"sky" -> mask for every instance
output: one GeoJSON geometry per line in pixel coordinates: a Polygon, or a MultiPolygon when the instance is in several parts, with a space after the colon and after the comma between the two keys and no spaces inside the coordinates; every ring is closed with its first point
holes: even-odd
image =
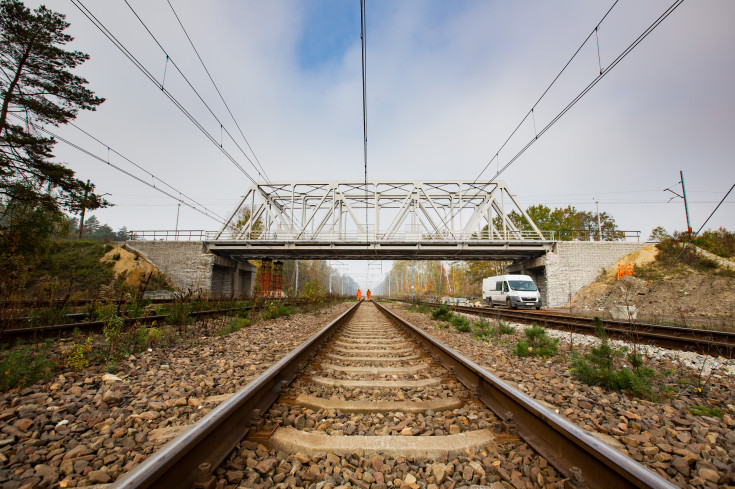
{"type": "MultiPolygon", "coordinates": [[[[216,1],[170,0],[228,106],[224,106],[165,0],[127,0],[166,52],[159,47],[123,0],[83,3],[212,136],[211,142],[68,0],[50,0],[43,4],[67,15],[73,48],[90,54],[90,60],[77,69],[97,95],[107,99],[96,111],[80,113],[75,123],[103,143],[96,142],[72,127],[51,128],[58,134],[153,184],[153,180],[118,155],[128,158],[220,216],[227,216],[251,182],[218,148],[220,143],[255,181],[260,164],[271,181],[362,180],[364,171],[359,0],[216,1]],[[173,66],[175,62],[200,95],[196,95],[173,66]],[[228,108],[248,140],[243,141],[228,108]]],[[[496,1],[366,0],[368,180],[488,180],[669,6],[669,1],[621,0],[495,160],[499,148],[613,3],[578,0],[506,2],[496,1]]],[[[679,189],[679,170],[684,172],[692,228],[699,228],[735,180],[735,90],[735,56],[734,3],[728,0],[686,1],[501,175],[523,206],[538,204],[595,211],[595,204],[614,217],[620,229],[641,231],[644,239],[656,225],[671,231],[687,228],[683,202],[663,189],[679,189]]],[[[96,160],[60,142],[54,153],[83,179],[90,179],[116,206],[93,212],[101,222],[131,230],[174,229],[178,213],[178,229],[216,230],[220,224],[96,160]]],[[[731,194],[706,226],[735,228],[735,195],[731,194]]],[[[377,280],[376,265],[346,261],[342,268],[360,282],[377,280]]]]}

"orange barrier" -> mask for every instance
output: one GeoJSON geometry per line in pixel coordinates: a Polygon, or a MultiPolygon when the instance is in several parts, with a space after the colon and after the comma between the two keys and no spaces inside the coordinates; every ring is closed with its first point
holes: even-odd
{"type": "Polygon", "coordinates": [[[627,275],[628,276],[632,276],[632,264],[628,264],[626,265],[618,265],[617,268],[617,278],[618,280],[627,275]]]}

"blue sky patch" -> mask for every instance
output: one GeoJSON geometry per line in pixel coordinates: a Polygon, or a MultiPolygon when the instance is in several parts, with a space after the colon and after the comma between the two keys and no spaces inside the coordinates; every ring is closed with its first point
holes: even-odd
{"type": "Polygon", "coordinates": [[[304,25],[301,38],[297,48],[298,59],[300,67],[307,70],[338,61],[342,57],[349,47],[360,42],[360,7],[359,0],[307,0],[302,3],[304,10],[304,25]]]}

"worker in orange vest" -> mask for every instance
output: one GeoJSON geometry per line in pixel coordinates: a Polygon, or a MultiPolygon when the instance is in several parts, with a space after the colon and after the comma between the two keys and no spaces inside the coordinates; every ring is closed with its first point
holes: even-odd
{"type": "Polygon", "coordinates": [[[366,295],[367,295],[367,301],[370,301],[371,299],[371,292],[368,288],[366,295]]]}
{"type": "Polygon", "coordinates": [[[358,301],[362,298],[361,297],[362,294],[360,289],[358,289],[357,292],[357,299],[358,301]]]}

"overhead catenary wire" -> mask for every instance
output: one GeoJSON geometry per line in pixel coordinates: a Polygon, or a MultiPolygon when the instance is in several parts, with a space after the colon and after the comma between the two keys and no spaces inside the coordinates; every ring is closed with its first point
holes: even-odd
{"type": "Polygon", "coordinates": [[[365,0],[360,0],[361,37],[362,74],[362,94],[363,116],[363,136],[364,170],[365,200],[365,214],[366,236],[366,240],[369,240],[368,223],[369,203],[368,188],[367,165],[367,103],[366,80],[366,21],[365,0]]]}
{"type": "MultiPolygon", "coordinates": [[[[528,118],[533,115],[534,110],[563,74],[577,56],[593,35],[596,35],[598,29],[620,0],[616,0],[602,17],[559,72],[550,83],[525,115],[502,144],[475,179],[474,182],[478,181],[493,161],[498,158],[500,153],[528,118]]],[[[499,171],[496,176],[500,173],[499,171]]]]}
{"type": "Polygon", "coordinates": [[[79,0],[71,0],[72,4],[86,17],[90,20],[97,29],[115,45],[115,47],[123,53],[149,80],[161,90],[165,95],[195,126],[231,162],[254,184],[258,183],[227,150],[220,146],[216,138],[176,99],[138,59],[126,48],[122,42],[118,40],[94,14],[79,0]]]}
{"type": "Polygon", "coordinates": [[[265,178],[266,182],[271,183],[269,178],[265,170],[259,160],[256,154],[227,103],[209,71],[181,20],[170,1],[171,0],[167,0],[167,2],[186,37],[215,89],[238,130],[243,139],[253,155],[265,178]]]}
{"type": "MultiPolygon", "coordinates": [[[[211,115],[230,138],[235,145],[245,157],[257,173],[266,181],[268,181],[267,177],[259,170],[250,158],[230,133],[198,91],[172,58],[147,25],[133,8],[127,0],[124,0],[125,3],[147,32],[165,55],[167,64],[170,62],[206,108],[211,115]]],[[[220,147],[222,146],[220,139],[220,147]]]]}
{"type": "MultiPolygon", "coordinates": [[[[31,121],[26,121],[31,127],[48,135],[107,165],[145,185],[210,218],[221,223],[225,221],[212,211],[200,204],[194,205],[161,188],[130,172],[121,167],[110,162],[109,159],[104,158],[81,146],[31,121]]],[[[151,176],[165,184],[166,186],[183,195],[184,194],[175,189],[157,177],[147,172],[151,176]]],[[[13,113],[10,113],[11,116],[24,121],[26,119],[13,113]]]]}
{"type": "MultiPolygon", "coordinates": [[[[160,182],[171,190],[177,193],[187,199],[194,204],[202,208],[206,209],[206,207],[194,199],[178,189],[172,186],[142,166],[125,156],[96,137],[72,122],[69,122],[70,125],[103,146],[107,147],[109,153],[110,151],[145,173],[153,179],[160,182]]],[[[224,218],[215,213],[207,208],[207,210],[221,220],[224,220],[224,218]]]]}
{"type": "MultiPolygon", "coordinates": [[[[682,4],[684,0],[676,0],[632,42],[578,94],[548,123],[500,169],[495,174],[490,181],[494,181],[519,158],[537,141],[601,80],[611,71],[672,13],[682,4]]],[[[593,30],[548,87],[536,103],[516,127],[500,148],[477,176],[473,183],[476,183],[495,158],[499,158],[499,153],[518,130],[528,117],[539,102],[590,38],[597,31],[593,30]]],[[[617,3],[617,0],[597,25],[596,30],[617,3]]],[[[481,195],[483,191],[479,190],[474,196],[475,198],[481,195]]]]}
{"type": "Polygon", "coordinates": [[[685,1],[683,0],[675,0],[654,22],[614,59],[612,63],[602,70],[602,72],[597,76],[580,92],[533,138],[520,150],[493,176],[492,180],[494,180],[511,165],[547,131],[573,107],[580,100],[603,78],[613,69],[659,25],[685,1]]]}

